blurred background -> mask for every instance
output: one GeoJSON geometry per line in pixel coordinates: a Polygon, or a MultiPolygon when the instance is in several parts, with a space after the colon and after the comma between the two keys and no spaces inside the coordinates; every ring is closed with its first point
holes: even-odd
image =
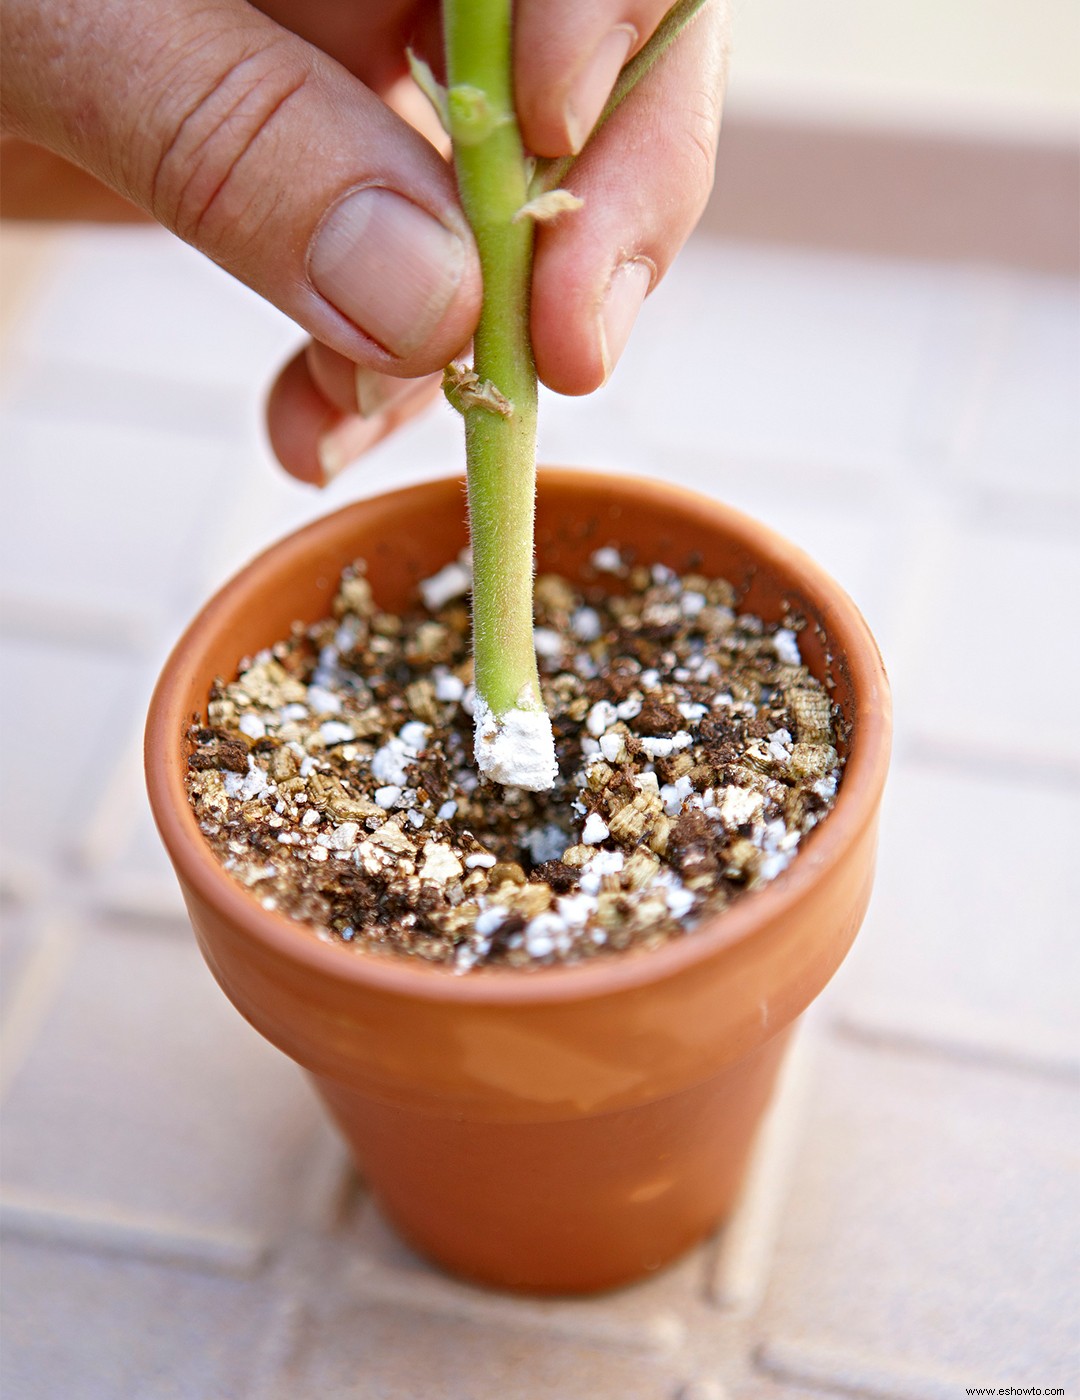
{"type": "Polygon", "coordinates": [[[1080,323],[1077,294],[1080,13],[1072,0],[914,0],[899,8],[842,0],[744,0],[739,12],[716,192],[701,228],[651,300],[611,384],[586,400],[543,400],[541,459],[669,477],[755,513],[817,557],[852,592],[878,637],[895,686],[897,737],[874,904],[853,955],[808,1020],[734,1221],[656,1281],[604,1299],[541,1304],[483,1294],[445,1279],[414,1258],[383,1226],[293,1069],[239,1021],[202,967],[142,796],[139,735],[155,672],[184,624],[217,583],[270,540],[346,500],[460,468],[459,422],[441,403],[321,494],[285,479],[273,462],[260,425],[264,391],[303,337],[296,326],[158,228],[5,224],[2,231],[0,605],[2,754],[4,1389],[5,1397],[422,1396],[809,1400],[811,1395],[952,1398],[969,1386],[1077,1387],[1077,945],[1080,736],[1072,700],[1080,688],[1080,323]]]}

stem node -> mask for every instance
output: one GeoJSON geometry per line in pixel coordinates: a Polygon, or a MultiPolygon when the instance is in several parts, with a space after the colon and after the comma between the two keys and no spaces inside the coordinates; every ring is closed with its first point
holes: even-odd
{"type": "Polygon", "coordinates": [[[479,408],[507,419],[513,417],[514,405],[490,380],[481,380],[473,369],[461,362],[454,362],[444,370],[442,385],[444,393],[452,406],[464,415],[470,408],[479,408]]]}
{"type": "Polygon", "coordinates": [[[459,146],[475,147],[486,141],[497,126],[505,124],[512,119],[507,113],[500,114],[495,110],[487,93],[481,88],[468,84],[458,84],[449,88],[446,95],[450,134],[454,143],[459,146]]]}

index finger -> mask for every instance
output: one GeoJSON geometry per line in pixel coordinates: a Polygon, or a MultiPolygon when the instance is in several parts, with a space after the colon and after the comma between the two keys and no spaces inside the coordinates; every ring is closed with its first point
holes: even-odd
{"type": "Polygon", "coordinates": [[[610,94],[621,68],[648,40],[670,7],[670,0],[598,0],[584,5],[578,0],[522,0],[515,10],[514,31],[515,102],[525,144],[537,156],[554,157],[576,153],[585,143],[610,94]]]}

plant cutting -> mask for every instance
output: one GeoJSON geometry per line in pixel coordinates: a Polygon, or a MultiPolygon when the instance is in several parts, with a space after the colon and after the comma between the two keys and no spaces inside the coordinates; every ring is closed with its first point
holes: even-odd
{"type": "MultiPolygon", "coordinates": [[[[771,883],[658,946],[528,971],[494,965],[459,976],[422,958],[361,956],[238,884],[212,849],[186,794],[189,773],[230,766],[219,735],[190,735],[219,678],[234,676],[241,658],[274,657],[296,624],[317,630],[330,615],[341,574],[361,558],[383,620],[415,609],[418,582],[436,576],[467,544],[457,483],[441,482],[350,506],[275,546],[223,589],[189,628],[166,668],[154,699],[147,731],[148,782],[156,819],[179,876],[199,942],[217,979],[247,1019],[308,1070],[384,1209],[416,1246],[451,1269],[489,1283],[541,1291],[577,1291],[613,1286],[657,1267],[705,1234],[729,1210],[793,1023],[839,964],[858,927],[869,895],[877,811],[888,758],[888,700],[877,650],[854,606],[810,561],[761,527],[713,502],[655,483],[547,471],[537,496],[536,549],[540,573],[595,587],[598,555],[644,560],[673,576],[727,581],[736,608],[775,630],[799,618],[802,659],[834,703],[844,775],[833,811],[807,836],[806,849],[771,883]]],[[[467,419],[472,550],[485,558],[474,580],[477,752],[491,776],[541,790],[553,777],[531,628],[535,380],[524,326],[529,224],[513,217],[545,192],[527,190],[521,165],[515,195],[501,204],[497,238],[526,251],[512,259],[517,324],[478,334],[474,367],[451,371],[449,389],[467,419]],[[500,528],[510,541],[512,584],[500,595],[500,528]]],[[[449,91],[431,89],[453,128],[457,111],[476,148],[513,128],[509,93],[455,52],[455,20],[449,17],[449,91]]],[[[363,821],[374,835],[446,818],[403,804],[399,792],[329,829],[319,864],[346,857],[363,821]]],[[[219,772],[226,801],[259,807],[251,754],[239,754],[232,798],[219,772]]],[[[284,745],[254,714],[241,735],[277,754],[284,745]]],[[[508,65],[509,17],[483,34],[508,65]]],[[[319,782],[326,807],[358,799],[333,784],[319,782]]],[[[616,764],[627,741],[597,724],[616,764]]],[[[331,731],[310,755],[312,777],[337,733],[331,731]]],[[[297,776],[289,773],[275,797],[286,810],[297,776]]],[[[487,279],[483,218],[472,208],[487,279]]],[[[378,652],[394,641],[385,620],[378,652]]],[[[313,805],[313,831],[326,815],[313,805]]]]}
{"type": "MultiPolygon", "coordinates": [[[[582,202],[557,184],[569,171],[571,160],[538,162],[526,156],[516,120],[511,79],[511,3],[507,0],[447,4],[445,12],[448,88],[440,88],[430,71],[413,60],[413,72],[450,134],[461,200],[477,241],[485,292],[471,367],[452,365],[444,378],[447,397],[464,415],[473,578],[472,605],[476,695],[476,759],[479,770],[497,781],[531,789],[550,788],[557,774],[552,732],[541,698],[533,639],[533,526],[535,485],[537,380],[529,334],[529,296],[535,221],[570,215],[582,202]]],[[[640,53],[623,71],[597,124],[598,131],[701,8],[703,0],[679,0],[640,53]]]]}

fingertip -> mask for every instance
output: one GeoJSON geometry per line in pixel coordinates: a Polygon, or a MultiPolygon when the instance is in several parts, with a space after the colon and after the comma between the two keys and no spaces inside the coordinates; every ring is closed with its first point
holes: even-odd
{"type": "Polygon", "coordinates": [[[605,382],[610,376],[626,346],[645,299],[656,277],[656,266],[646,257],[640,256],[620,262],[612,273],[597,316],[597,332],[605,382]]]}
{"type": "Polygon", "coordinates": [[[318,436],[315,446],[323,484],[327,485],[351,465],[383,436],[388,429],[386,424],[378,419],[366,419],[357,415],[346,415],[318,436]]]}
{"type": "Polygon", "coordinates": [[[342,416],[341,412],[325,398],[316,386],[309,369],[306,350],[302,350],[285,365],[272,386],[267,399],[266,418],[271,447],[285,471],[299,481],[318,486],[326,485],[324,469],[317,450],[318,441],[342,416]]]}
{"type": "MultiPolygon", "coordinates": [[[[343,407],[326,394],[312,370],[312,363],[319,364],[324,372],[332,360],[313,354],[310,345],[286,365],[271,388],[267,405],[267,426],[272,447],[286,472],[299,481],[324,488],[389,430],[384,417],[364,418],[355,411],[355,394],[351,395],[353,403],[343,407]]],[[[348,366],[350,379],[354,377],[356,367],[348,366]]],[[[326,354],[340,360],[332,351],[326,354]]]]}
{"type": "Polygon", "coordinates": [[[603,385],[625,348],[644,298],[663,275],[697,221],[711,188],[721,100],[725,31],[720,11],[710,23],[702,19],[693,31],[698,42],[673,45],[634,95],[605,125],[574,164],[565,183],[583,206],[538,229],[531,298],[531,322],[537,369],[544,383],[559,393],[581,395],[603,385]]]}
{"type": "Polygon", "coordinates": [[[644,302],[659,276],[654,261],[645,254],[620,257],[613,268],[605,267],[603,246],[588,243],[585,250],[575,245],[558,249],[555,263],[542,263],[534,280],[531,312],[534,350],[538,374],[546,386],[563,395],[580,396],[593,392],[607,382],[625,349],[644,302]]]}
{"type": "Polygon", "coordinates": [[[301,351],[283,368],[270,391],[267,403],[267,424],[271,445],[286,472],[298,480],[323,487],[395,429],[416,415],[438,393],[442,375],[403,379],[378,374],[355,365],[326,347],[314,342],[301,351]]]}
{"type": "Polygon", "coordinates": [[[307,369],[316,387],[328,402],[341,412],[370,420],[411,397],[428,378],[440,379],[442,375],[409,377],[386,374],[355,363],[319,341],[312,341],[305,350],[307,369]]]}
{"type": "Polygon", "coordinates": [[[588,139],[609,98],[621,70],[641,44],[643,29],[646,36],[655,24],[654,4],[628,5],[616,0],[584,6],[566,2],[541,4],[534,2],[515,7],[515,88],[518,114],[525,142],[532,152],[547,159],[577,154],[588,139]]]}
{"type": "Polygon", "coordinates": [[[620,24],[611,29],[575,75],[568,89],[560,116],[565,125],[571,151],[578,154],[588,139],[606,104],[621,70],[638,42],[637,30],[631,24],[620,24]]]}

